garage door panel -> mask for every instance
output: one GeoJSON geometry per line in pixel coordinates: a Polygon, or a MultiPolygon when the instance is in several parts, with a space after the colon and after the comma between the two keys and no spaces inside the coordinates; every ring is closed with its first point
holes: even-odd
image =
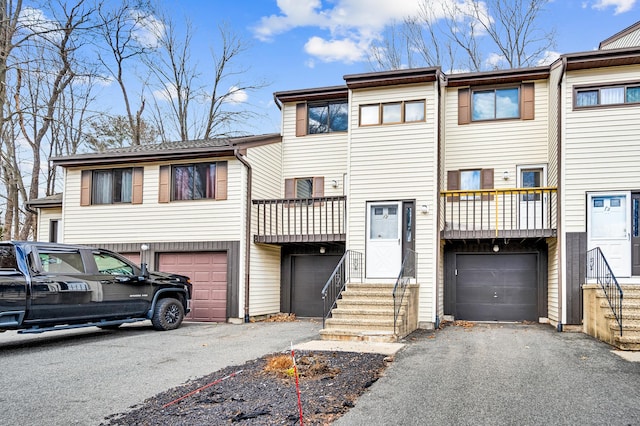
{"type": "Polygon", "coordinates": [[[160,270],[167,272],[179,273],[190,277],[193,287],[191,311],[186,318],[197,321],[213,321],[224,322],[227,318],[226,310],[227,300],[227,276],[226,272],[227,258],[226,252],[187,252],[185,253],[160,253],[159,258],[160,270]]]}
{"type": "Polygon", "coordinates": [[[456,279],[456,318],[468,320],[487,321],[501,320],[508,321],[537,320],[537,297],[538,293],[537,260],[537,255],[529,253],[491,255],[477,254],[456,254],[456,268],[458,272],[456,279]]]}
{"type": "Polygon", "coordinates": [[[323,310],[323,302],[321,296],[321,291],[333,271],[340,260],[342,256],[326,255],[321,256],[292,256],[292,263],[291,310],[297,315],[303,317],[321,317],[323,310]]]}

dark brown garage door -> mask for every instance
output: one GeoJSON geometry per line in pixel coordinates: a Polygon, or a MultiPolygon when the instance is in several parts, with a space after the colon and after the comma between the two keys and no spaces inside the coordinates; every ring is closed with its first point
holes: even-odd
{"type": "Polygon", "coordinates": [[[321,292],[328,279],[342,257],[338,255],[309,256],[301,255],[292,257],[292,270],[291,311],[301,317],[321,317],[323,312],[323,302],[321,296],[321,292]]]}
{"type": "Polygon", "coordinates": [[[538,321],[537,300],[537,284],[538,280],[537,265],[537,254],[456,254],[456,319],[479,321],[538,321]]]}
{"type": "Polygon", "coordinates": [[[224,322],[228,319],[226,310],[227,302],[227,252],[191,252],[189,253],[160,253],[159,258],[159,271],[176,273],[189,276],[193,285],[193,291],[191,305],[191,310],[186,319],[197,321],[224,322]]]}

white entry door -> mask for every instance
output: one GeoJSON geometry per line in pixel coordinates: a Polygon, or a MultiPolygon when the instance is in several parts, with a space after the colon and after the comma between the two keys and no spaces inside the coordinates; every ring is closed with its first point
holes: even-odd
{"type": "Polygon", "coordinates": [[[631,240],[630,236],[631,228],[630,202],[631,194],[627,192],[612,192],[610,193],[590,193],[587,198],[588,208],[587,244],[589,250],[599,246],[616,277],[631,277],[631,240]]]}
{"type": "MultiPolygon", "coordinates": [[[[521,194],[519,197],[519,211],[520,229],[541,229],[551,227],[546,224],[547,220],[546,210],[547,194],[532,191],[531,193],[521,194]]],[[[546,165],[534,165],[530,166],[518,166],[518,188],[537,188],[546,186],[546,165]]]]}
{"type": "Polygon", "coordinates": [[[366,251],[366,274],[367,278],[397,278],[400,271],[401,263],[402,246],[401,241],[401,202],[382,202],[380,203],[368,203],[367,208],[367,228],[366,251]]]}

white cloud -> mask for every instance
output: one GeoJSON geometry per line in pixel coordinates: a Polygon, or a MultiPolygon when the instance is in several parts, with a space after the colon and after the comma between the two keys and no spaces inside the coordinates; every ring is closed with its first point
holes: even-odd
{"type": "Polygon", "coordinates": [[[496,53],[491,53],[487,59],[485,61],[486,64],[489,69],[497,69],[501,68],[501,64],[505,63],[505,59],[504,55],[500,55],[496,53]]]}
{"type": "Polygon", "coordinates": [[[351,39],[331,40],[326,40],[314,35],[305,45],[305,51],[312,56],[316,57],[322,61],[327,62],[341,61],[347,63],[353,63],[365,59],[365,51],[362,45],[356,41],[351,39]]]}
{"type": "Polygon", "coordinates": [[[592,7],[595,9],[603,10],[612,7],[616,7],[614,12],[616,15],[630,11],[634,6],[638,0],[597,0],[592,7]]]}
{"type": "Polygon", "coordinates": [[[538,66],[542,66],[549,65],[555,61],[559,58],[561,54],[559,52],[551,51],[546,51],[543,57],[539,60],[537,64],[538,66]]]}
{"type": "Polygon", "coordinates": [[[47,18],[42,10],[29,7],[25,7],[20,13],[19,21],[21,26],[34,33],[46,33],[46,37],[50,39],[61,39],[62,33],[56,30],[60,29],[59,23],[51,19],[47,18]]]}
{"type": "Polygon", "coordinates": [[[225,102],[235,104],[245,103],[248,99],[248,93],[244,90],[239,89],[237,86],[231,86],[226,94],[229,95],[225,98],[225,102]]]}
{"type": "Polygon", "coordinates": [[[159,41],[163,36],[165,31],[165,24],[154,16],[143,14],[138,11],[133,11],[131,14],[131,18],[136,21],[135,28],[132,33],[133,38],[144,47],[153,48],[158,47],[159,41]]]}

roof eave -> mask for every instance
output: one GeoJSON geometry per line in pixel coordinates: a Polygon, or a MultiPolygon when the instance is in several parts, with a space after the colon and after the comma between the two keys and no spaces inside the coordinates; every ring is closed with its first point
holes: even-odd
{"type": "Polygon", "coordinates": [[[550,66],[544,66],[542,67],[502,70],[495,71],[454,74],[446,76],[446,85],[452,87],[487,85],[493,85],[514,83],[518,82],[544,79],[548,79],[550,74],[550,66]]]}

